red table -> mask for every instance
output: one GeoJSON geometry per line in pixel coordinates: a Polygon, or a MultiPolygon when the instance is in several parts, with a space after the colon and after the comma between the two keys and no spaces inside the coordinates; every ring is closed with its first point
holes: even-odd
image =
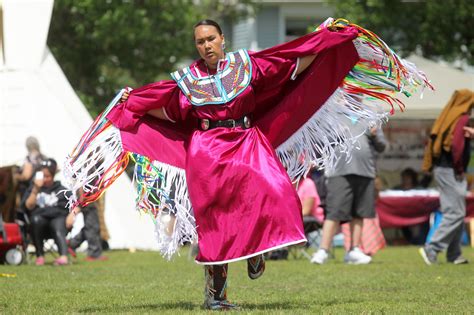
{"type": "MultiPolygon", "coordinates": [[[[438,195],[424,191],[414,192],[412,196],[410,193],[404,194],[402,191],[398,196],[396,192],[381,192],[376,204],[376,209],[379,219],[381,228],[392,228],[403,227],[422,223],[428,221],[431,213],[439,209],[440,207],[438,195]]],[[[466,211],[466,217],[474,217],[474,195],[470,194],[466,197],[467,206],[466,211]]]]}

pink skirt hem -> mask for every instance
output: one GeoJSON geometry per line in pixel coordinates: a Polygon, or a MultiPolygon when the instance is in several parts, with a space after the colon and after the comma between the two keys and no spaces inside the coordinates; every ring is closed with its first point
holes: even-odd
{"type": "Polygon", "coordinates": [[[306,238],[299,240],[290,242],[276,246],[254,253],[244,256],[232,259],[222,261],[212,262],[201,262],[197,260],[195,260],[196,265],[197,264],[204,265],[220,265],[235,262],[253,257],[259,255],[275,250],[280,249],[284,247],[295,245],[307,242],[306,238]]]}

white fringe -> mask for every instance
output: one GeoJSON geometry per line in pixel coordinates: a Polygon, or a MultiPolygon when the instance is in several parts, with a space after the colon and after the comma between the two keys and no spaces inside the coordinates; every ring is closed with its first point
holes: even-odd
{"type": "Polygon", "coordinates": [[[369,128],[376,126],[387,120],[388,112],[375,102],[361,102],[360,97],[356,97],[345,92],[342,88],[338,88],[318,111],[296,132],[277,148],[276,152],[292,180],[296,180],[307,173],[311,167],[332,169],[341,153],[347,153],[348,158],[353,148],[357,146],[357,139],[369,128]],[[356,128],[348,128],[353,122],[356,128]]]}
{"type": "MultiPolygon", "coordinates": [[[[295,133],[277,148],[276,152],[292,180],[296,181],[307,173],[312,167],[332,169],[341,155],[344,152],[349,163],[352,149],[357,148],[357,139],[374,126],[380,127],[381,123],[387,121],[392,108],[387,104],[377,99],[368,96],[351,94],[347,92],[342,88],[338,88],[316,113],[295,133]]],[[[408,86],[401,86],[399,91],[394,79],[386,77],[393,85],[358,71],[351,71],[351,75],[358,81],[382,88],[386,93],[405,92],[411,93],[418,87],[425,87],[426,76],[423,72],[418,70],[414,64],[400,58],[399,59],[407,71],[401,74],[408,86]]],[[[388,65],[388,58],[385,52],[377,46],[368,46],[361,38],[357,38],[352,41],[358,53],[361,58],[380,65],[388,65]]]]}
{"type": "Polygon", "coordinates": [[[96,181],[104,175],[102,174],[114,164],[123,151],[119,129],[111,125],[109,128],[98,134],[94,140],[87,146],[86,150],[79,155],[76,161],[72,163],[70,154],[66,159],[63,170],[64,179],[64,183],[67,189],[72,192],[67,203],[70,209],[77,201],[77,193],[80,188],[83,188],[84,192],[90,192],[98,189],[95,185],[96,181]]]}
{"type": "MultiPolygon", "coordinates": [[[[112,125],[101,133],[87,146],[85,151],[80,153],[76,161],[72,163],[72,156],[79,152],[75,152],[81,148],[95,130],[91,129],[93,124],[85,133],[78,145],[74,148],[73,153],[67,156],[63,168],[64,184],[67,189],[64,193],[68,201],[67,205],[70,210],[77,202],[77,193],[80,188],[83,188],[84,192],[88,192],[98,189],[94,184],[102,175],[117,159],[123,151],[119,128],[118,129],[112,125]],[[68,190],[72,194],[66,194],[68,190]]],[[[122,89],[109,104],[105,110],[101,113],[97,119],[103,119],[120,100],[126,89],[122,89]]]]}
{"type": "MultiPolygon", "coordinates": [[[[185,170],[157,161],[151,162],[164,177],[163,180],[150,182],[150,188],[157,192],[164,192],[164,194],[158,193],[161,203],[160,210],[155,220],[155,234],[160,252],[165,258],[170,259],[178,250],[180,246],[188,242],[192,243],[197,240],[197,231],[192,206],[189,197],[185,174],[185,170]],[[172,204],[168,200],[172,197],[172,204]]],[[[146,194],[141,200],[149,200],[146,194]]],[[[134,182],[136,179],[137,168],[135,169],[134,182]]]]}

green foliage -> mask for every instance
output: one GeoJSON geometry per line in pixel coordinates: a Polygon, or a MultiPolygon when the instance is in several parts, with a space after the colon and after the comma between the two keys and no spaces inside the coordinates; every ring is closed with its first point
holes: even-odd
{"type": "Polygon", "coordinates": [[[329,0],[328,2],[336,8],[335,16],[342,17],[373,31],[379,35],[390,45],[397,50],[401,50],[404,55],[414,52],[420,52],[423,56],[433,59],[439,58],[450,61],[457,60],[463,60],[474,66],[474,0],[453,0],[439,1],[435,0],[417,1],[387,0],[329,0]]]}
{"type": "Polygon", "coordinates": [[[205,0],[196,5],[194,0],[109,0],[105,1],[83,0],[55,0],[53,16],[48,40],[48,44],[72,85],[93,116],[100,112],[117,91],[124,86],[140,86],[164,78],[164,73],[170,73],[179,61],[195,57],[192,28],[197,21],[204,18],[211,18],[219,20],[237,18],[247,15],[252,7],[249,0],[237,2],[233,1],[205,0]]]}
{"type": "MultiPolygon", "coordinates": [[[[257,280],[249,280],[245,261],[229,264],[229,300],[240,305],[244,314],[470,314],[474,309],[474,288],[473,281],[474,264],[456,265],[444,263],[444,257],[440,256],[442,263],[438,266],[426,266],[415,247],[388,247],[375,255],[373,263],[365,266],[346,265],[342,263],[344,253],[342,249],[336,248],[336,258],[323,266],[310,264],[308,260],[291,258],[286,261],[268,261],[264,275],[257,280]]],[[[41,268],[33,265],[1,266],[0,274],[16,274],[16,277],[0,277],[0,314],[76,314],[80,313],[133,314],[212,314],[201,309],[204,296],[204,276],[203,267],[195,264],[185,250],[171,262],[166,262],[157,252],[142,252],[130,253],[123,251],[106,252],[110,260],[103,262],[84,262],[82,256],[70,266],[52,267],[53,256],[46,256],[47,264],[41,268]]],[[[463,248],[464,256],[472,261],[474,254],[473,248],[463,248]]]]}

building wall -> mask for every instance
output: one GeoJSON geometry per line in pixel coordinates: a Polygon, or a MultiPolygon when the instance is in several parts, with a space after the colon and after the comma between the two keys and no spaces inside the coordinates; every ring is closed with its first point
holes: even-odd
{"type": "Polygon", "coordinates": [[[255,18],[250,18],[239,22],[233,25],[232,32],[232,49],[235,50],[243,48],[250,49],[252,45],[252,42],[256,41],[254,36],[255,30],[255,18]]]}
{"type": "Polygon", "coordinates": [[[232,25],[232,50],[243,48],[258,50],[270,47],[293,39],[306,33],[308,29],[319,24],[333,14],[333,9],[329,7],[322,1],[263,1],[255,18],[251,18],[232,25]]]}
{"type": "Polygon", "coordinates": [[[275,45],[275,43],[280,43],[282,38],[282,33],[283,28],[282,22],[280,18],[280,6],[268,6],[258,14],[256,19],[257,37],[257,41],[258,47],[263,48],[270,47],[275,45]]]}

